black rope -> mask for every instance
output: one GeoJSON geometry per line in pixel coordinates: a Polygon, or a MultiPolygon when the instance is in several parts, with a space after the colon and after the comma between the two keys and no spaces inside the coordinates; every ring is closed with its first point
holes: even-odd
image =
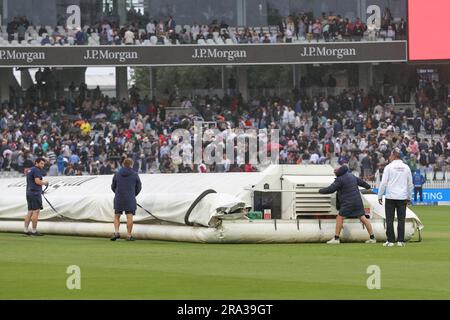
{"type": "Polygon", "coordinates": [[[62,217],[62,216],[53,206],[46,197],[45,194],[45,193],[49,186],[48,187],[48,184],[42,192],[42,196],[43,196],[45,200],[51,208],[58,216],[62,217]]]}
{"type": "Polygon", "coordinates": [[[137,206],[143,210],[151,216],[157,220],[162,221],[164,220],[160,219],[153,214],[149,211],[143,207],[138,203],[137,202],[137,206]]]}
{"type": "Polygon", "coordinates": [[[185,224],[189,226],[193,226],[195,224],[189,221],[189,217],[191,213],[198,203],[207,195],[213,193],[218,193],[214,190],[210,189],[208,189],[198,196],[194,202],[191,205],[186,213],[184,220],[185,220],[185,224]]]}

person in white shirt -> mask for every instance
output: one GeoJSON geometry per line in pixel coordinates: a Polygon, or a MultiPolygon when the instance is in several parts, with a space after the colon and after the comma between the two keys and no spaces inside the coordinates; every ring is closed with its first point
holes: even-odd
{"type": "Polygon", "coordinates": [[[108,44],[112,44],[112,43],[114,40],[114,33],[112,29],[110,28],[111,29],[107,29],[107,38],[108,44]]]}
{"type": "Polygon", "coordinates": [[[382,105],[382,103],[380,100],[377,105],[374,108],[374,113],[380,115],[383,113],[384,109],[382,105]]]}
{"type": "Polygon", "coordinates": [[[129,129],[130,131],[131,129],[134,133],[136,131],[137,123],[135,118],[133,118],[130,120],[129,129]]]}
{"type": "Polygon", "coordinates": [[[161,33],[165,31],[166,31],[165,26],[165,24],[161,18],[160,20],[157,27],[158,27],[158,28],[161,33]]]}
{"type": "Polygon", "coordinates": [[[282,125],[287,125],[289,122],[289,115],[288,108],[285,106],[283,106],[282,121],[282,125]]]}
{"type": "Polygon", "coordinates": [[[359,149],[361,150],[365,150],[368,146],[368,144],[364,137],[362,138],[361,139],[359,143],[359,149]]]}
{"type": "Polygon", "coordinates": [[[152,36],[156,34],[156,27],[154,21],[151,21],[147,24],[146,29],[147,33],[151,36],[152,36]]]}
{"type": "Polygon", "coordinates": [[[367,25],[368,37],[368,41],[376,41],[376,35],[378,30],[377,28],[377,24],[375,23],[370,23],[367,25]]]}
{"type": "Polygon", "coordinates": [[[209,29],[207,25],[202,25],[201,28],[201,32],[204,38],[207,39],[207,38],[209,34],[209,29]]]}
{"type": "Polygon", "coordinates": [[[124,41],[126,45],[130,45],[134,44],[135,35],[134,34],[131,30],[127,30],[125,33],[124,38],[125,41],[124,41]]]}
{"type": "Polygon", "coordinates": [[[288,28],[289,29],[286,29],[285,33],[286,43],[292,43],[293,34],[292,30],[288,28]]]}
{"type": "Polygon", "coordinates": [[[295,112],[290,106],[288,109],[288,121],[289,125],[293,126],[295,123],[295,112]]]}
{"type": "Polygon", "coordinates": [[[395,40],[395,30],[391,27],[393,26],[388,26],[387,37],[385,38],[391,38],[389,39],[395,40]]]}
{"type": "Polygon", "coordinates": [[[400,149],[394,149],[391,154],[390,159],[391,163],[385,167],[381,183],[378,192],[378,199],[380,204],[383,205],[382,197],[385,193],[386,204],[385,202],[386,228],[387,242],[383,245],[389,247],[394,245],[395,240],[394,225],[395,211],[397,211],[398,228],[397,229],[397,246],[404,246],[405,221],[407,204],[411,202],[411,195],[413,191],[412,174],[410,169],[400,158],[400,149]]]}
{"type": "Polygon", "coordinates": [[[197,37],[200,32],[200,28],[198,24],[194,24],[191,28],[192,37],[195,42],[197,39],[197,37]]]}
{"type": "Polygon", "coordinates": [[[102,24],[101,29],[101,30],[105,30],[106,29],[107,31],[111,30],[111,26],[110,24],[105,22],[105,23],[102,24]]]}
{"type": "Polygon", "coordinates": [[[319,156],[316,152],[315,152],[311,154],[310,161],[311,164],[318,164],[319,156]]]}

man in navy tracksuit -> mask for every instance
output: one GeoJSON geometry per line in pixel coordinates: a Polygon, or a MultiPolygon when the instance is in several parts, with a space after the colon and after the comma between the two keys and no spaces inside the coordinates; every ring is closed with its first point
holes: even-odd
{"type": "Polygon", "coordinates": [[[42,236],[42,234],[37,231],[37,226],[40,212],[43,208],[42,203],[42,185],[48,185],[48,181],[43,181],[43,175],[42,171],[45,165],[45,160],[42,158],[37,158],[35,161],[35,166],[28,172],[27,176],[27,180],[26,197],[28,208],[28,213],[26,217],[25,216],[24,231],[25,235],[38,236],[42,236]],[[29,228],[30,220],[32,223],[32,230],[30,233],[29,228]]]}
{"type": "Polygon", "coordinates": [[[417,169],[413,177],[414,191],[414,202],[417,202],[417,193],[419,193],[420,198],[420,202],[423,202],[423,185],[425,182],[426,181],[424,176],[421,174],[419,169],[417,169]]]}
{"type": "Polygon", "coordinates": [[[125,213],[127,217],[127,236],[126,240],[131,241],[136,240],[132,237],[133,219],[137,206],[136,201],[136,197],[140,192],[142,187],[140,179],[137,173],[132,170],[133,162],[131,159],[125,159],[123,163],[123,167],[114,175],[111,187],[112,191],[115,193],[114,202],[115,217],[114,222],[115,232],[111,238],[112,242],[120,238],[119,230],[120,224],[120,217],[122,213],[125,213]]]}
{"type": "Polygon", "coordinates": [[[328,187],[319,189],[319,194],[330,194],[337,191],[337,209],[340,211],[336,218],[336,224],[335,237],[326,243],[331,244],[340,244],[340,233],[343,226],[343,222],[345,218],[358,218],[363,223],[367,230],[370,237],[365,243],[376,243],[371,224],[369,220],[365,216],[365,211],[358,185],[370,190],[371,186],[364,181],[349,172],[349,169],[345,164],[335,170],[336,180],[328,187]]]}

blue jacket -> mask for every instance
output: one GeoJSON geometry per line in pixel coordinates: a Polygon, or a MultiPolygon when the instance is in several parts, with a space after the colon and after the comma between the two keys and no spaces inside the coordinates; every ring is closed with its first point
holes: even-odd
{"type": "Polygon", "coordinates": [[[138,174],[131,169],[124,167],[119,170],[114,176],[112,181],[111,190],[115,193],[114,202],[114,210],[117,212],[122,212],[122,211],[134,213],[136,210],[136,197],[140,192],[142,188],[141,182],[138,174]]]}
{"type": "Polygon", "coordinates": [[[415,174],[413,176],[413,183],[415,187],[422,187],[423,185],[426,181],[424,177],[420,172],[420,170],[416,170],[415,174]]]}
{"type": "Polygon", "coordinates": [[[328,187],[320,189],[318,193],[325,194],[330,194],[337,191],[337,208],[339,211],[339,215],[346,217],[358,217],[365,214],[364,207],[358,186],[364,187],[366,189],[370,189],[370,185],[359,178],[350,173],[347,166],[341,166],[336,173],[337,179],[328,187]]]}

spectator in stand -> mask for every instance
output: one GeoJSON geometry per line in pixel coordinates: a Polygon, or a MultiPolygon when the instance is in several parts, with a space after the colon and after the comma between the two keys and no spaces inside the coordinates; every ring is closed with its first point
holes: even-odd
{"type": "Polygon", "coordinates": [[[357,41],[361,41],[365,31],[366,31],[366,27],[364,23],[359,19],[361,18],[356,18],[356,21],[353,30],[354,40],[357,41]]]}
{"type": "Polygon", "coordinates": [[[57,176],[59,175],[58,170],[58,166],[56,162],[53,162],[50,167],[49,170],[49,176],[57,176]]]}
{"type": "Polygon", "coordinates": [[[322,24],[321,24],[319,19],[316,19],[315,23],[312,26],[312,30],[313,38],[318,42],[319,42],[322,32],[322,24]]]}
{"type": "Polygon", "coordinates": [[[77,46],[78,45],[87,45],[88,43],[88,37],[87,33],[86,33],[79,27],[77,27],[76,30],[75,37],[77,46]]]}
{"type": "Polygon", "coordinates": [[[371,23],[370,22],[367,26],[368,36],[368,40],[371,41],[376,41],[377,39],[377,32],[379,31],[375,22],[371,23]]]}
{"type": "Polygon", "coordinates": [[[167,26],[167,30],[171,30],[175,31],[176,23],[172,16],[169,16],[169,18],[166,25],[167,26]]]}
{"type": "Polygon", "coordinates": [[[421,173],[419,169],[417,169],[414,174],[413,178],[414,190],[414,202],[417,203],[417,193],[419,193],[420,198],[420,202],[423,202],[423,185],[425,182],[426,181],[424,176],[421,173]]]}
{"type": "Polygon", "coordinates": [[[388,28],[389,25],[390,27],[392,20],[392,15],[390,9],[387,7],[386,7],[383,12],[382,16],[381,27],[383,30],[387,30],[388,28]]]}
{"type": "Polygon", "coordinates": [[[46,37],[42,39],[41,44],[41,45],[45,46],[46,45],[51,45],[52,43],[48,34],[45,36],[46,37]]]}
{"type": "Polygon", "coordinates": [[[388,26],[388,28],[386,38],[391,40],[395,40],[395,37],[396,35],[394,27],[392,25],[388,26]]]}
{"type": "Polygon", "coordinates": [[[354,33],[354,25],[347,17],[344,21],[344,25],[343,32],[342,36],[344,40],[349,41],[351,41],[353,33],[354,33]]]}
{"type": "Polygon", "coordinates": [[[127,29],[125,33],[124,34],[124,43],[127,45],[133,45],[135,41],[135,36],[134,31],[133,33],[131,29],[127,29]]]}
{"type": "Polygon", "coordinates": [[[397,39],[400,40],[406,40],[407,38],[407,33],[408,27],[406,22],[404,18],[401,18],[401,20],[397,28],[397,39]]]}

